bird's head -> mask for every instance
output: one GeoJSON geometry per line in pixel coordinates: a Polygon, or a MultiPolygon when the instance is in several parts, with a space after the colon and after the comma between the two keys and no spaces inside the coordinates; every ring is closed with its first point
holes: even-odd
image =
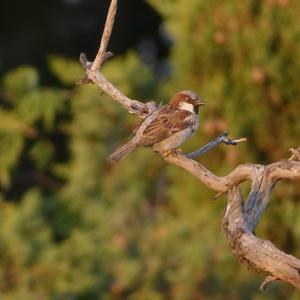
{"type": "Polygon", "coordinates": [[[171,98],[170,103],[170,104],[179,108],[180,109],[186,110],[197,114],[200,106],[204,105],[205,104],[196,93],[193,92],[188,90],[185,90],[178,93],[171,98]]]}

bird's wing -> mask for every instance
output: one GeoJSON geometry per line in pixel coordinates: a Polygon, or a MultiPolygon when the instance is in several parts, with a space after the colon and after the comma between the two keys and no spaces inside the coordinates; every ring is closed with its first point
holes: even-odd
{"type": "Polygon", "coordinates": [[[195,127],[194,130],[196,129],[195,119],[193,114],[188,111],[179,109],[170,105],[166,105],[161,111],[158,115],[146,128],[143,134],[138,143],[139,146],[150,146],[163,140],[180,131],[185,129],[189,126],[195,127]]]}

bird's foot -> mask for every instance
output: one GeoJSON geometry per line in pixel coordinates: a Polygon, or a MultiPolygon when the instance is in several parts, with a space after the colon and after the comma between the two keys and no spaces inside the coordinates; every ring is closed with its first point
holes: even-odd
{"type": "Polygon", "coordinates": [[[165,157],[166,157],[170,155],[174,155],[179,156],[182,154],[182,150],[178,148],[174,148],[176,149],[171,149],[160,153],[165,157]]]}
{"type": "Polygon", "coordinates": [[[165,151],[160,152],[159,150],[159,152],[163,157],[165,157],[169,156],[172,152],[172,150],[169,150],[165,151]]]}
{"type": "Polygon", "coordinates": [[[178,148],[174,148],[176,149],[171,150],[171,153],[177,156],[183,155],[182,154],[182,150],[178,148]]]}
{"type": "Polygon", "coordinates": [[[290,148],[289,150],[291,153],[291,157],[288,159],[291,160],[300,161],[300,147],[296,148],[298,149],[290,148]]]}

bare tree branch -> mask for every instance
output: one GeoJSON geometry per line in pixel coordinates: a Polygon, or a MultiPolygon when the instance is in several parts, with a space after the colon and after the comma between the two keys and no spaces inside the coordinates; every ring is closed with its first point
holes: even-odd
{"type": "MultiPolygon", "coordinates": [[[[216,176],[200,164],[177,153],[164,157],[166,161],[183,168],[195,176],[209,187],[219,192],[227,192],[228,204],[222,224],[223,230],[234,253],[240,261],[248,265],[249,268],[259,272],[264,271],[271,275],[267,277],[261,285],[261,289],[266,288],[269,283],[279,279],[288,282],[300,290],[300,260],[277,249],[271,242],[260,239],[255,236],[253,232],[269,202],[272,189],[279,180],[283,179],[300,180],[300,162],[295,160],[284,160],[265,166],[261,165],[247,164],[240,165],[229,174],[225,176],[221,177],[216,176]],[[244,203],[238,185],[245,180],[252,180],[252,187],[247,200],[244,203]]],[[[298,147],[298,155],[292,153],[296,158],[300,155],[298,147]]]]}
{"type": "Polygon", "coordinates": [[[77,84],[81,85],[89,83],[93,83],[97,85],[107,94],[122,105],[129,113],[134,114],[142,118],[146,117],[156,109],[155,102],[143,103],[137,100],[131,99],[126,96],[121,92],[102,75],[99,71],[101,66],[105,60],[112,56],[112,52],[107,52],[107,46],[111,35],[116,13],[117,7],[117,0],[112,0],[110,6],[106,21],[105,26],[101,40],[100,47],[94,62],[89,62],[83,52],[80,56],[80,61],[84,68],[86,73],[86,77],[78,81],[77,84]]]}
{"type": "Polygon", "coordinates": [[[300,290],[300,277],[299,273],[300,261],[292,256],[284,253],[276,248],[271,242],[257,238],[251,231],[244,217],[243,211],[242,196],[238,187],[234,187],[228,191],[228,203],[222,225],[225,235],[228,240],[233,252],[240,261],[246,264],[249,268],[258,272],[264,271],[272,275],[262,283],[261,288],[265,288],[270,283],[276,279],[280,279],[290,283],[300,290]]]}
{"type": "Polygon", "coordinates": [[[214,174],[199,163],[193,160],[188,158],[184,155],[176,153],[177,154],[171,154],[163,158],[167,161],[186,170],[196,177],[210,188],[218,192],[227,192],[230,187],[239,185],[242,182],[246,180],[252,179],[253,174],[259,166],[254,164],[247,163],[247,164],[240,165],[229,174],[223,177],[219,177],[214,174]]]}
{"type": "MultiPolygon", "coordinates": [[[[228,140],[226,131],[214,140],[198,150],[188,154],[184,154],[175,151],[163,157],[165,161],[182,168],[189,172],[210,188],[220,193],[226,193],[228,201],[226,211],[223,219],[222,226],[225,235],[233,252],[239,260],[250,268],[258,272],[265,271],[268,275],[259,287],[264,290],[267,285],[276,280],[283,280],[300,289],[300,260],[279,250],[271,242],[257,238],[253,232],[269,202],[272,190],[278,181],[283,179],[300,180],[300,147],[296,149],[290,149],[292,155],[289,159],[276,162],[266,166],[257,164],[246,163],[238,166],[226,176],[217,176],[199,163],[191,159],[203,154],[220,143],[232,145],[245,141],[245,138],[228,140]],[[239,187],[240,183],[250,179],[252,186],[248,197],[244,202],[239,187]]],[[[140,136],[145,128],[155,117],[159,110],[160,106],[156,106],[154,102],[144,103],[129,98],[122,93],[98,71],[105,60],[112,56],[111,52],[107,52],[107,46],[112,30],[117,8],[117,0],[112,0],[109,10],[104,31],[97,56],[94,62],[89,62],[84,54],[80,55],[80,60],[86,72],[86,77],[79,81],[78,84],[94,83],[100,87],[102,91],[109,95],[118,102],[130,113],[137,115],[142,118],[148,117],[135,135],[140,136]]]]}
{"type": "Polygon", "coordinates": [[[101,40],[98,52],[94,61],[91,67],[91,72],[98,72],[103,62],[104,62],[105,56],[107,49],[108,44],[112,31],[116,14],[117,8],[117,0],[112,0],[109,9],[107,17],[103,34],[101,40]]]}
{"type": "Polygon", "coordinates": [[[244,142],[248,139],[244,138],[232,139],[227,139],[228,133],[227,131],[224,132],[212,141],[208,143],[208,144],[193,152],[184,155],[188,158],[194,158],[198,157],[202,155],[221,143],[223,143],[229,145],[236,145],[239,143],[244,142]]]}

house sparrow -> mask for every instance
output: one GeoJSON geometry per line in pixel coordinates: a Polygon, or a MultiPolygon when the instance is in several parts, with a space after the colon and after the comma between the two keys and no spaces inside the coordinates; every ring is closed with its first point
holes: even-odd
{"type": "Polygon", "coordinates": [[[148,124],[140,137],[137,140],[135,135],[138,129],[147,119],[147,118],[135,129],[133,135],[127,143],[118,149],[109,156],[107,160],[114,161],[119,161],[124,156],[137,147],[146,147],[150,146],[155,151],[166,155],[186,141],[196,130],[198,127],[198,111],[200,106],[205,104],[204,103],[195,92],[184,90],[172,97],[169,103],[160,107],[156,117],[148,124]]]}

